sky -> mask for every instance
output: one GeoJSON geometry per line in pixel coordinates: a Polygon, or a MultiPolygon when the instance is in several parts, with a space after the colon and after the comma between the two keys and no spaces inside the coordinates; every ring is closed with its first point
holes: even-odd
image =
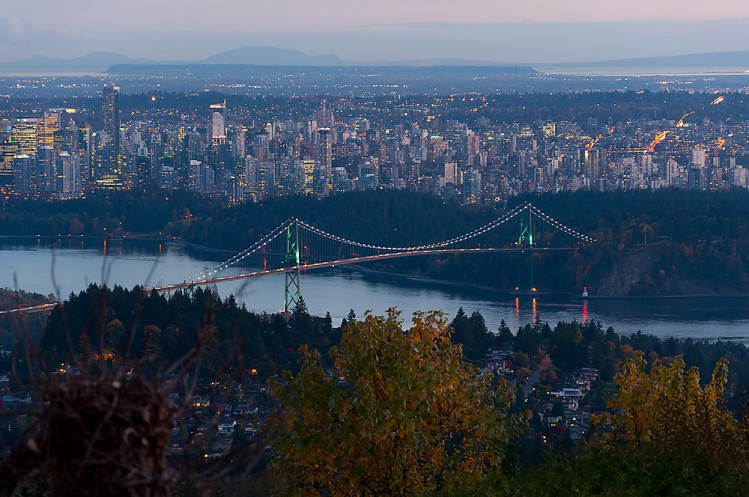
{"type": "Polygon", "coordinates": [[[280,1],[230,0],[27,0],[11,4],[11,0],[0,0],[0,61],[13,61],[36,54],[68,58],[102,50],[163,61],[189,61],[243,46],[271,46],[301,50],[311,54],[333,53],[344,59],[361,61],[442,58],[457,58],[503,62],[569,62],[749,49],[749,0],[706,1],[702,0],[428,0],[284,0],[280,1]]]}

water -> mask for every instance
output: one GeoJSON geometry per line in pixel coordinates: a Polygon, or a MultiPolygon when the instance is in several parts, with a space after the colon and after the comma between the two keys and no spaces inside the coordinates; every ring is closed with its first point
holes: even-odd
{"type": "MultiPolygon", "coordinates": [[[[503,318],[513,331],[537,317],[546,322],[596,320],[620,333],[641,332],[666,337],[740,341],[749,344],[749,298],[719,298],[608,300],[582,300],[541,295],[534,299],[527,297],[514,298],[505,294],[456,286],[401,280],[335,269],[302,273],[302,294],[311,312],[320,315],[329,312],[336,325],[353,309],[359,317],[367,310],[383,315],[388,308],[396,307],[407,317],[417,310],[443,310],[451,319],[461,306],[469,314],[477,310],[484,316],[490,329],[496,329],[503,318]]],[[[157,242],[84,240],[63,238],[51,248],[49,241],[0,240],[0,286],[65,297],[86,288],[91,282],[131,287],[137,284],[153,286],[183,281],[215,264],[220,255],[157,242]]],[[[259,312],[276,312],[283,307],[283,275],[272,276],[222,284],[218,289],[223,296],[233,294],[251,310],[259,312]]]]}

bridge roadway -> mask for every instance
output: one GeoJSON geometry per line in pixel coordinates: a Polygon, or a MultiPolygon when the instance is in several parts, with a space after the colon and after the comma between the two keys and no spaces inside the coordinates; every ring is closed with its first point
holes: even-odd
{"type": "MultiPolygon", "coordinates": [[[[160,293],[173,291],[198,286],[265,276],[273,274],[280,274],[298,271],[304,271],[357,263],[362,263],[372,261],[424,255],[445,254],[507,252],[537,251],[541,252],[574,250],[574,247],[552,248],[474,248],[452,249],[432,249],[397,252],[367,256],[356,257],[332,261],[303,264],[288,267],[256,271],[221,277],[154,287],[153,289],[160,293]]],[[[62,301],[0,311],[0,315],[27,314],[50,311],[57,306],[63,304],[62,301]]]]}
{"type": "Polygon", "coordinates": [[[52,303],[42,304],[34,306],[12,309],[0,311],[0,315],[27,314],[43,312],[51,310],[57,306],[62,304],[62,302],[54,302],[52,303]]]}
{"type": "Polygon", "coordinates": [[[303,264],[280,268],[256,271],[227,276],[161,286],[152,288],[158,292],[167,292],[199,286],[277,274],[318,269],[343,265],[398,258],[424,255],[445,254],[504,252],[522,252],[527,250],[537,252],[542,252],[574,250],[574,247],[554,248],[474,248],[452,249],[430,249],[388,253],[368,256],[364,256],[332,261],[303,264]]]}

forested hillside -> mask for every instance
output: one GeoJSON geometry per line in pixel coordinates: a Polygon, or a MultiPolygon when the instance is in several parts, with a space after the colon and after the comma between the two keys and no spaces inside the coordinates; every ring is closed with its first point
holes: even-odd
{"type": "MultiPolygon", "coordinates": [[[[545,292],[578,293],[587,286],[591,295],[632,295],[741,294],[749,292],[749,192],[745,190],[710,192],[665,190],[597,193],[583,192],[511,198],[508,209],[528,200],[560,222],[599,240],[594,244],[578,245],[542,223],[535,223],[536,237],[542,246],[559,244],[577,249],[571,252],[533,253],[533,282],[529,281],[530,254],[481,254],[420,257],[368,266],[376,270],[469,283],[505,290],[534,286],[545,292]]],[[[412,245],[440,241],[469,231],[499,217],[504,210],[477,206],[461,206],[430,195],[396,191],[368,191],[336,195],[320,200],[307,197],[288,197],[227,208],[221,201],[187,195],[116,193],[70,202],[44,203],[17,201],[5,204],[0,220],[0,231],[5,235],[65,235],[120,236],[127,233],[176,238],[213,248],[240,251],[293,215],[328,231],[362,242],[398,245],[412,245]]],[[[511,244],[520,232],[516,222],[503,228],[507,244],[511,244]]]]}

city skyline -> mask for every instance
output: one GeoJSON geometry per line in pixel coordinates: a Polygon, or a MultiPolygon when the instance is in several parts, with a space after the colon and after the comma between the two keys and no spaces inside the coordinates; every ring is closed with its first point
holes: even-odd
{"type": "Polygon", "coordinates": [[[40,0],[31,0],[0,16],[0,62],[14,61],[34,55],[69,58],[103,50],[162,61],[190,61],[242,46],[269,46],[302,50],[312,55],[333,53],[343,59],[357,61],[456,58],[504,63],[549,63],[582,62],[646,56],[661,56],[749,49],[749,42],[743,34],[749,24],[749,4],[735,0],[722,3],[719,11],[704,3],[667,1],[651,4],[642,0],[603,6],[589,0],[564,3],[539,0],[532,5],[488,4],[480,0],[462,3],[460,10],[442,0],[429,3],[418,1],[369,5],[328,1],[311,4],[293,0],[282,5],[225,2],[222,11],[192,0],[180,3],[177,9],[172,1],[149,5],[139,0],[127,3],[66,2],[42,5],[40,0]]]}
{"type": "Polygon", "coordinates": [[[587,190],[599,191],[680,188],[695,190],[749,188],[747,122],[730,116],[745,105],[739,94],[668,97],[660,102],[668,108],[653,108],[661,96],[636,97],[622,93],[607,103],[609,112],[590,104],[599,98],[598,94],[574,100],[562,95],[547,97],[558,106],[574,104],[588,110],[570,120],[562,108],[553,115],[543,110],[553,106],[545,96],[477,95],[401,98],[397,96],[335,98],[329,101],[314,97],[267,100],[208,101],[200,96],[171,96],[173,108],[137,107],[121,117],[119,86],[103,86],[100,109],[13,110],[0,123],[0,194],[28,198],[75,198],[97,190],[186,190],[226,198],[231,205],[291,195],[312,195],[322,198],[332,194],[361,190],[391,189],[427,192],[465,203],[498,205],[519,194],[587,190]],[[622,101],[635,102],[640,114],[635,118],[619,105],[622,101]],[[520,100],[531,114],[507,115],[520,100]],[[185,99],[201,98],[202,112],[195,113],[185,99]],[[545,118],[532,117],[537,110],[545,113],[545,118]],[[683,114],[683,104],[693,109],[683,114]]]}

